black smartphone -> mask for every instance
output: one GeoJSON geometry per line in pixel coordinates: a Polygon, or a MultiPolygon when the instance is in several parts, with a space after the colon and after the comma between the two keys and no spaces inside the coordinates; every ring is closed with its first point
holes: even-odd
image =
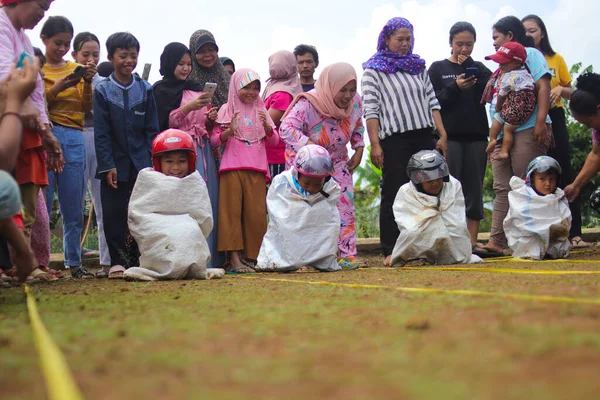
{"type": "Polygon", "coordinates": [[[73,79],[77,78],[82,79],[85,73],[85,69],[84,67],[80,65],[81,66],[77,66],[71,75],[73,79]]]}
{"type": "Polygon", "coordinates": [[[466,67],[465,78],[465,79],[476,76],[479,70],[478,67],[468,67],[467,69],[466,67]]]}

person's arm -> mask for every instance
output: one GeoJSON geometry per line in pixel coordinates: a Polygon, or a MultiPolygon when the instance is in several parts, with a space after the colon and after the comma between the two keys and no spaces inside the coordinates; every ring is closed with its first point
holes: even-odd
{"type": "Polygon", "coordinates": [[[147,99],[145,119],[145,131],[149,138],[149,152],[151,155],[152,149],[152,142],[154,139],[160,132],[157,107],[151,87],[147,88],[147,99]]]}
{"type": "Polygon", "coordinates": [[[433,86],[430,80],[428,75],[424,72],[424,79],[425,93],[429,100],[429,106],[431,110],[436,130],[440,137],[436,145],[436,149],[440,150],[444,157],[448,158],[447,149],[447,133],[445,129],[440,111],[441,106],[437,99],[433,86]]]}
{"type": "Polygon", "coordinates": [[[552,89],[550,95],[550,100],[551,104],[555,104],[559,102],[561,97],[565,99],[570,100],[571,97],[574,90],[572,87],[572,78],[566,63],[564,59],[561,55],[557,54],[554,56],[558,58],[557,67],[556,73],[559,79],[559,85],[552,89]]]}
{"type": "Polygon", "coordinates": [[[546,119],[549,111],[550,101],[550,77],[547,74],[535,83],[537,95],[537,106],[538,108],[536,116],[536,120],[534,130],[534,135],[539,142],[543,142],[546,138],[547,132],[546,119]]]}
{"type": "Polygon", "coordinates": [[[81,98],[82,106],[84,113],[90,112],[93,108],[93,90],[92,86],[91,81],[82,80],[82,91],[81,98]]]}
{"type": "Polygon", "coordinates": [[[0,221],[0,233],[8,242],[15,251],[15,256],[12,260],[16,267],[19,282],[24,282],[25,280],[37,266],[34,254],[29,244],[29,240],[25,236],[22,230],[18,227],[13,219],[9,217],[9,219],[0,221]]]}
{"type": "Polygon", "coordinates": [[[435,94],[441,106],[446,107],[450,106],[458,101],[462,89],[459,85],[459,81],[463,86],[467,80],[464,79],[464,74],[461,74],[458,78],[447,85],[444,84],[441,78],[442,72],[439,67],[439,65],[436,61],[428,70],[428,75],[435,91],[435,94]]]}
{"type": "MultiPolygon", "coordinates": [[[[362,160],[365,144],[363,138],[365,128],[364,127],[362,122],[362,118],[359,117],[356,123],[350,138],[351,147],[355,152],[348,162],[347,166],[351,172],[355,170],[360,164],[362,160]]],[[[358,109],[359,115],[363,116],[362,115],[362,106],[359,95],[357,95],[359,107],[358,109]]]]}
{"type": "Polygon", "coordinates": [[[383,168],[384,159],[383,152],[380,143],[379,133],[380,125],[379,117],[381,106],[381,93],[378,81],[373,70],[365,70],[361,82],[361,86],[363,106],[363,112],[366,123],[366,127],[371,146],[370,157],[373,164],[378,168],[383,168]]]}
{"type": "Polygon", "coordinates": [[[310,111],[309,109],[310,105],[309,101],[305,99],[300,99],[288,114],[282,121],[279,129],[279,133],[282,140],[293,149],[294,152],[298,152],[303,147],[308,144],[314,143],[310,139],[304,132],[304,121],[301,117],[310,111]]]}
{"type": "Polygon", "coordinates": [[[94,142],[98,166],[96,177],[98,179],[105,179],[105,175],[110,171],[115,171],[116,178],[116,168],[112,151],[111,126],[108,104],[103,95],[102,86],[99,86],[94,94],[94,142]]]}
{"type": "Polygon", "coordinates": [[[582,169],[573,182],[573,183],[565,187],[564,192],[567,198],[570,202],[574,201],[579,195],[584,186],[600,171],[600,143],[593,142],[592,150],[588,155],[582,169]]]}
{"type": "Polygon", "coordinates": [[[501,112],[503,105],[507,98],[507,96],[498,94],[495,108],[496,112],[501,112]]]}

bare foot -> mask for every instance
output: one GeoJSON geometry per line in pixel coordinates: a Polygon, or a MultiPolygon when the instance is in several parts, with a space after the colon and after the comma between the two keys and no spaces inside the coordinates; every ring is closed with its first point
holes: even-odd
{"type": "Polygon", "coordinates": [[[384,266],[390,266],[391,264],[391,255],[387,255],[389,256],[385,257],[384,262],[384,266]]]}

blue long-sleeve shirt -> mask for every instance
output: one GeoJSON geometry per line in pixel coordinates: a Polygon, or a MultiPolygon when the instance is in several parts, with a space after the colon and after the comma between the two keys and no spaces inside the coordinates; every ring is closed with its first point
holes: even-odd
{"type": "Polygon", "coordinates": [[[96,178],[103,179],[106,173],[113,169],[117,168],[117,181],[129,182],[131,176],[137,176],[137,172],[152,165],[151,158],[151,148],[153,139],[159,132],[158,115],[151,85],[147,82],[134,75],[131,82],[125,86],[116,80],[114,74],[97,84],[94,95],[94,134],[96,154],[98,164],[96,178]]]}

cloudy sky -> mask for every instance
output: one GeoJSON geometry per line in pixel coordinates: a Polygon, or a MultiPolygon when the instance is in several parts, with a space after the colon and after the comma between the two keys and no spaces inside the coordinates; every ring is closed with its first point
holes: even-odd
{"type": "MultiPolygon", "coordinates": [[[[600,70],[600,31],[597,27],[600,4],[599,0],[505,0],[498,2],[479,0],[386,1],[308,0],[293,2],[280,2],[257,0],[248,2],[236,0],[224,1],[191,0],[167,1],[104,0],[100,1],[55,0],[47,15],[64,15],[72,21],[76,32],[91,31],[103,42],[101,60],[107,59],[104,42],[110,34],[119,31],[131,31],[141,42],[140,58],[137,71],[141,73],[144,63],[153,63],[150,82],[158,81],[159,58],[164,46],[170,42],[178,41],[188,45],[190,36],[196,29],[207,29],[214,33],[220,49],[219,55],[231,57],[238,67],[254,68],[264,81],[268,76],[268,56],[274,52],[283,49],[292,50],[299,42],[315,45],[319,51],[322,67],[331,63],[345,61],[354,65],[360,77],[362,62],[366,61],[376,49],[377,36],[387,19],[398,16],[408,18],[415,27],[415,53],[419,54],[429,63],[449,56],[448,31],[452,24],[461,20],[469,21],[476,27],[478,38],[473,58],[481,61],[485,55],[493,53],[491,27],[496,20],[507,15],[514,15],[520,18],[531,13],[538,14],[546,22],[553,47],[564,56],[569,65],[581,61],[600,70]]],[[[43,48],[39,36],[43,21],[29,34],[35,46],[43,48]]]]}

